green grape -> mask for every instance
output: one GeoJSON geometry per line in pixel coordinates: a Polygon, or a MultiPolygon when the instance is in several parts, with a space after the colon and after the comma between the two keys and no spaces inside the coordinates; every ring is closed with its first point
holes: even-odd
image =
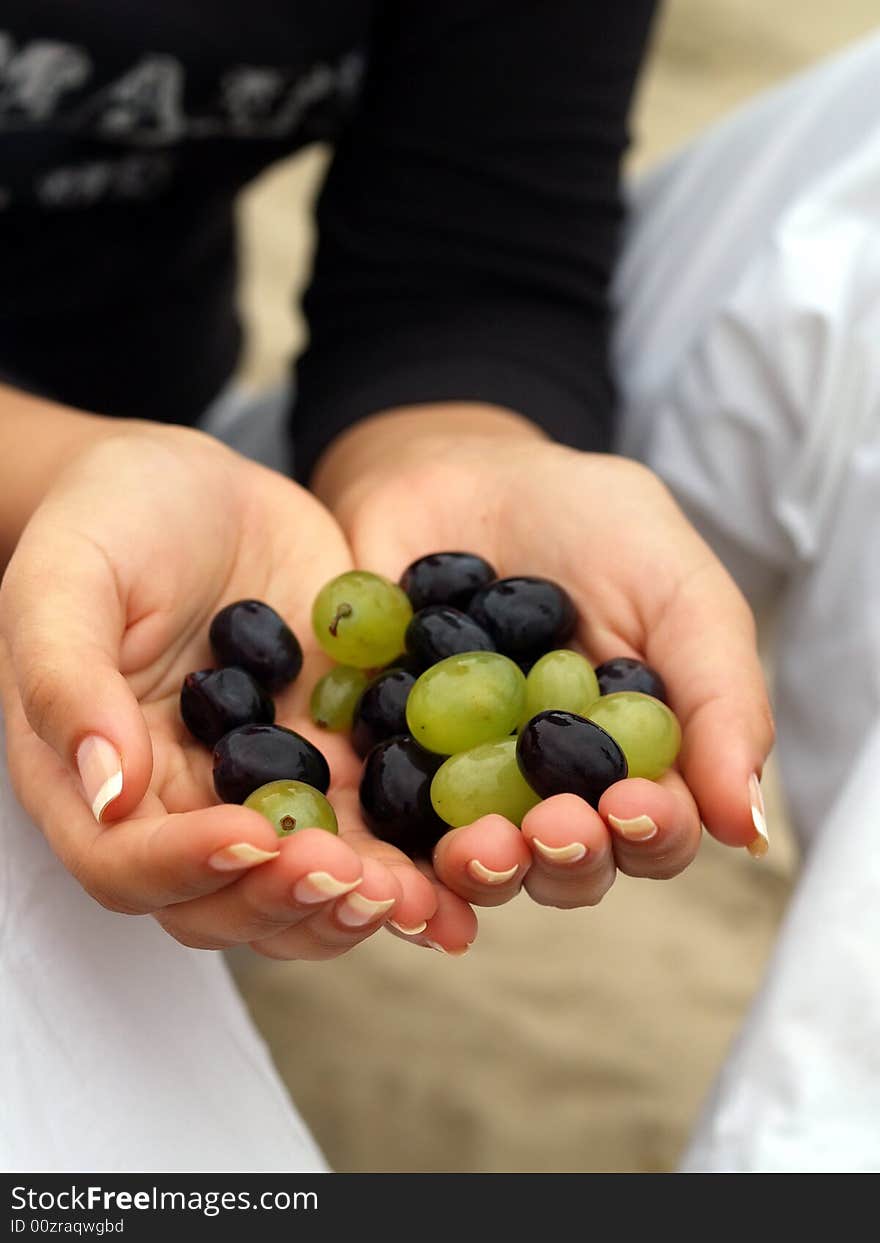
{"type": "Polygon", "coordinates": [[[661,701],[643,693],[623,691],[602,696],[588,709],[586,716],[612,736],[623,751],[627,761],[629,776],[656,779],[668,769],[677,757],[681,741],[680,725],[672,711],[661,701]]]}
{"type": "Polygon", "coordinates": [[[416,681],[409,694],[406,709],[407,724],[414,738],[427,750],[444,755],[450,755],[510,735],[522,717],[525,701],[525,676],[512,660],[498,653],[480,651],[451,656],[430,667],[416,681]]]}
{"type": "Polygon", "coordinates": [[[339,663],[363,669],[377,668],[394,660],[405,647],[404,638],[407,626],[412,617],[412,606],[401,588],[381,576],[363,571],[349,571],[330,581],[321,589],[313,604],[312,621],[315,634],[323,650],[339,663]]]}
{"type": "Polygon", "coordinates": [[[433,778],[431,786],[431,800],[437,814],[451,827],[461,827],[491,813],[501,814],[519,827],[526,813],[541,800],[521,774],[516,757],[516,739],[511,737],[485,743],[452,756],[443,763],[433,778]]]}
{"type": "Polygon", "coordinates": [[[293,780],[277,780],[257,788],[244,802],[244,806],[261,813],[272,823],[279,837],[285,837],[298,830],[312,827],[323,829],[334,834],[338,833],[337,819],[331,804],[321,792],[306,783],[293,780]]]}
{"type": "Polygon", "coordinates": [[[593,667],[585,657],[571,650],[559,649],[548,653],[538,660],[527,675],[526,684],[526,708],[522,724],[544,711],[558,710],[571,712],[583,716],[592,703],[601,696],[598,681],[593,667]]]}
{"type": "Polygon", "coordinates": [[[318,680],[313,689],[310,701],[310,713],[313,721],[319,726],[333,732],[347,731],[352,728],[354,708],[362,692],[370,681],[369,674],[363,670],[348,666],[337,666],[318,680]]]}

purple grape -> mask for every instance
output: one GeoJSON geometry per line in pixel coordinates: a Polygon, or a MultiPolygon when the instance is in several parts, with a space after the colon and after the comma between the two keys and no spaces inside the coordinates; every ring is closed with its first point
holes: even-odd
{"type": "Polygon", "coordinates": [[[375,678],[364,690],[359,698],[354,710],[351,740],[355,749],[362,758],[377,744],[391,737],[407,734],[406,705],[410,690],[415,681],[414,675],[406,670],[400,668],[387,670],[375,678]]]}
{"type": "Polygon", "coordinates": [[[298,676],[303,662],[302,649],[295,635],[277,612],[265,603],[255,600],[242,600],[224,607],[213,619],[209,634],[210,642],[218,664],[243,668],[271,692],[279,691],[298,676]]]}
{"type": "Polygon", "coordinates": [[[384,666],[384,671],[389,671],[397,669],[401,669],[411,674],[415,677],[418,677],[422,671],[422,667],[413,657],[404,652],[393,661],[384,666]]]}
{"type": "Polygon", "coordinates": [[[227,732],[244,725],[275,722],[275,707],[271,697],[248,672],[234,667],[216,670],[204,670],[188,674],[184,680],[180,697],[181,716],[188,730],[197,739],[212,748],[227,732]]]}
{"type": "Polygon", "coordinates": [[[627,764],[623,751],[614,739],[598,725],[573,713],[561,711],[546,711],[532,718],[521,730],[517,743],[517,760],[522,774],[531,787],[544,799],[560,793],[575,793],[596,808],[605,789],[628,776],[627,764]]]}
{"type": "Polygon", "coordinates": [[[639,660],[627,657],[618,657],[605,662],[595,669],[601,694],[609,694],[620,691],[633,691],[650,695],[664,703],[668,702],[665,684],[659,673],[650,666],[639,660]]]}
{"type": "Polygon", "coordinates": [[[410,599],[414,612],[429,606],[446,604],[459,609],[466,609],[475,592],[492,581],[497,577],[495,570],[486,560],[474,554],[459,552],[446,552],[427,555],[413,562],[403,573],[399,583],[410,599]]]}
{"type": "Polygon", "coordinates": [[[215,790],[222,802],[243,803],[248,796],[261,786],[277,780],[291,780],[304,782],[326,795],[330,782],[330,770],[325,757],[311,742],[291,730],[275,725],[248,725],[226,734],[215,746],[213,756],[213,774],[215,790]]]}
{"type": "Polygon", "coordinates": [[[421,668],[425,669],[447,657],[472,651],[496,651],[496,645],[488,633],[467,614],[451,606],[439,605],[426,607],[415,614],[407,628],[405,639],[408,652],[421,668]]]}
{"type": "Polygon", "coordinates": [[[475,594],[468,608],[470,615],[493,639],[499,651],[522,665],[529,666],[547,652],[562,647],[575,630],[577,614],[573,600],[562,587],[552,581],[534,577],[512,577],[495,581],[475,594]]]}
{"type": "Polygon", "coordinates": [[[360,801],[365,821],[376,837],[392,844],[411,857],[430,855],[437,842],[450,829],[434,811],[430,795],[431,780],[442,762],[442,757],[429,754],[410,738],[394,738],[378,744],[367,756],[360,785],[360,801]]]}

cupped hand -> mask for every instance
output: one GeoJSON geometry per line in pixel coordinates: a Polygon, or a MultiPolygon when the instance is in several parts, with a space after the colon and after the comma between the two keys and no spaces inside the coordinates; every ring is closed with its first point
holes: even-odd
{"type": "Polygon", "coordinates": [[[502,575],[531,574],[554,579],[570,590],[580,615],[577,643],[596,664],[619,655],[644,659],[662,674],[684,734],[679,762],[657,782],[629,778],[607,789],[596,810],[570,794],[547,799],[525,816],[521,831],[496,814],[448,833],[435,849],[436,875],[471,904],[498,905],[524,887],[537,902],[562,908],[596,904],[621,870],[633,876],[667,878],[679,873],[695,856],[703,825],[722,842],[761,853],[766,846],[757,782],[773,741],[773,729],[750,609],[722,565],[685,518],[662,483],[642,465],[617,457],[581,453],[549,442],[517,420],[506,426],[498,415],[488,419],[485,436],[478,433],[482,411],[470,415],[454,408],[428,433],[421,413],[403,412],[376,419],[369,468],[345,483],[352,444],[318,474],[317,484],[341,520],[358,564],[396,578],[414,558],[438,550],[464,550],[484,555],[502,575]],[[394,437],[395,453],[381,452],[381,437],[394,437]]]}
{"type": "Polygon", "coordinates": [[[75,457],[30,520],[7,569],[0,592],[0,676],[11,774],[20,800],[45,833],[56,854],[94,897],[112,910],[153,914],[184,944],[215,949],[244,942],[270,957],[319,959],[337,956],[389,922],[420,931],[432,920],[433,940],[455,951],[475,937],[475,919],[468,905],[365,830],[357,808],[358,761],[345,739],[317,731],[308,718],[308,698],[315,681],[328,665],[311,636],[310,604],[325,581],[353,564],[344,536],[319,501],[278,473],[254,465],[197,431],[144,426],[144,430],[108,438],[75,457]],[[304,646],[305,664],[295,685],[277,697],[277,721],[311,737],[331,762],[330,796],[340,820],[340,836],[307,829],[280,841],[263,817],[238,805],[216,805],[209,750],[190,738],[179,717],[179,692],[185,674],[213,664],[207,636],[212,616],[227,602],[253,597],[268,601],[288,621],[304,646]]]}

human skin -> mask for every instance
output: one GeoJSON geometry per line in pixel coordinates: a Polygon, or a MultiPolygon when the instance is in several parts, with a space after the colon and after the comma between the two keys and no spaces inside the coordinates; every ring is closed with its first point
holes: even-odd
{"type": "Polygon", "coordinates": [[[392,920],[411,930],[432,920],[433,940],[454,953],[473,941],[477,926],[471,907],[422,874],[406,857],[365,832],[357,809],[357,759],[344,739],[320,733],[308,718],[309,689],[329,665],[312,638],[309,617],[312,598],[327,578],[352,567],[339,526],[315,498],[280,474],[255,465],[197,430],[96,418],[10,392],[0,423],[4,542],[13,549],[0,591],[0,678],[10,769],[17,794],[65,865],[97,900],[113,910],[154,914],[169,932],[187,945],[215,948],[246,942],[267,956],[317,959],[337,956],[392,920]],[[207,637],[211,617],[226,603],[244,597],[265,598],[290,622],[303,644],[306,663],[296,685],[278,697],[278,721],[312,737],[329,758],[334,776],[330,794],[341,824],[340,837],[308,829],[280,842],[262,816],[239,806],[216,806],[209,751],[189,737],[179,718],[178,695],[184,674],[212,663],[207,637]],[[95,820],[77,763],[84,740],[102,738],[122,761],[122,790],[95,820]]]}
{"type": "Polygon", "coordinates": [[[772,737],[749,611],[727,576],[650,473],[630,463],[560,449],[524,420],[502,410],[460,405],[395,412],[361,423],[330,447],[313,482],[328,508],[283,476],[254,465],[197,431],[96,418],[10,393],[0,423],[11,450],[0,456],[11,482],[2,514],[4,547],[15,548],[0,593],[0,675],[11,769],[17,792],[63,862],[96,898],[112,909],[153,913],[184,944],[215,948],[245,942],[274,957],[325,958],[344,952],[386,923],[416,942],[460,954],[477,935],[472,904],[498,904],[524,887],[539,902],[570,907],[599,901],[619,868],[639,875],[668,876],[686,866],[697,847],[700,815],[721,840],[744,846],[755,837],[744,791],[750,773],[759,771],[772,737]],[[327,664],[310,635],[310,602],[324,581],[355,563],[395,575],[415,556],[446,546],[482,551],[503,572],[539,572],[566,582],[584,613],[583,645],[593,657],[643,654],[663,671],[686,730],[681,769],[658,784],[624,781],[606,794],[597,813],[569,795],[549,800],[528,815],[521,834],[497,816],[449,833],[438,846],[433,874],[372,837],[360,820],[356,790],[359,767],[346,739],[318,734],[307,718],[308,691],[327,664]],[[330,761],[341,837],[307,831],[278,843],[262,818],[240,807],[214,805],[208,753],[185,735],[176,702],[184,673],[211,664],[206,635],[211,616],[227,602],[247,596],[267,599],[289,620],[305,647],[305,668],[296,685],[280,697],[278,720],[316,739],[330,761]],[[123,788],[95,821],[76,767],[83,739],[104,738],[122,759],[123,788]],[[631,841],[623,831],[644,833],[645,815],[658,827],[648,840],[631,841]]]}
{"type": "Polygon", "coordinates": [[[502,575],[535,573],[562,582],[574,597],[581,619],[576,640],[595,663],[623,655],[645,659],[662,673],[684,732],[679,763],[658,782],[625,779],[606,791],[597,810],[569,794],[544,801],[525,817],[521,832],[497,815],[447,834],[435,852],[436,874],[454,891],[478,906],[502,904],[523,886],[537,902],[557,906],[595,904],[611,885],[618,869],[635,876],[663,878],[678,874],[695,856],[703,823],[721,842],[763,853],[767,842],[755,831],[755,785],[773,742],[773,724],[757,650],[753,615],[731,578],[685,518],[662,483],[642,465],[617,457],[576,452],[549,441],[540,429],[515,414],[493,407],[462,403],[399,409],[358,423],[329,448],[314,473],[313,488],[340,521],[357,563],[396,578],[413,559],[430,551],[462,549],[484,555],[502,575]]]}

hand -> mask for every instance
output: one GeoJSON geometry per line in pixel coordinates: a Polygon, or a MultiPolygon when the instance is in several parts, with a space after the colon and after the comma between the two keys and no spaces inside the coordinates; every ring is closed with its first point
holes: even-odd
{"type": "Polygon", "coordinates": [[[436,874],[448,887],[474,904],[497,906],[524,887],[538,903],[564,907],[598,903],[619,870],[637,876],[664,878],[678,874],[695,856],[703,823],[723,843],[762,849],[752,815],[750,777],[759,775],[773,741],[773,727],[758,657],[752,613],[724,569],[684,517],[662,483],[644,467],[624,459],[576,452],[552,443],[524,420],[492,409],[449,406],[434,416],[427,410],[392,412],[362,424],[332,449],[316,471],[315,487],[340,518],[358,564],[397,578],[410,560],[436,550],[468,550],[484,555],[502,575],[535,574],[557,580],[571,591],[580,613],[579,644],[595,663],[621,655],[643,658],[662,673],[684,732],[679,763],[657,783],[628,778],[607,790],[596,811],[573,795],[548,799],[526,815],[521,832],[498,815],[446,834],[435,851],[436,874]]]}
{"type": "Polygon", "coordinates": [[[358,762],[345,740],[314,730],[307,718],[308,696],[328,662],[317,652],[309,623],[312,600],[324,581],[352,566],[345,538],[315,498],[277,473],[254,465],[197,431],[143,426],[82,450],[49,490],[19,540],[0,590],[0,677],[11,771],[18,795],[64,864],[95,898],[114,911],[153,912],[167,930],[186,945],[216,948],[247,941],[268,957],[322,959],[341,954],[391,919],[411,929],[431,918],[434,938],[457,949],[475,936],[474,915],[462,900],[434,885],[402,854],[369,836],[360,821],[357,800],[358,762]],[[304,672],[277,700],[278,721],[313,737],[330,762],[334,780],[330,795],[340,819],[340,837],[309,829],[280,841],[263,817],[238,805],[215,805],[209,751],[189,737],[179,717],[178,698],[184,674],[212,664],[207,635],[211,618],[225,603],[244,597],[264,598],[288,620],[305,648],[304,672]]]}

